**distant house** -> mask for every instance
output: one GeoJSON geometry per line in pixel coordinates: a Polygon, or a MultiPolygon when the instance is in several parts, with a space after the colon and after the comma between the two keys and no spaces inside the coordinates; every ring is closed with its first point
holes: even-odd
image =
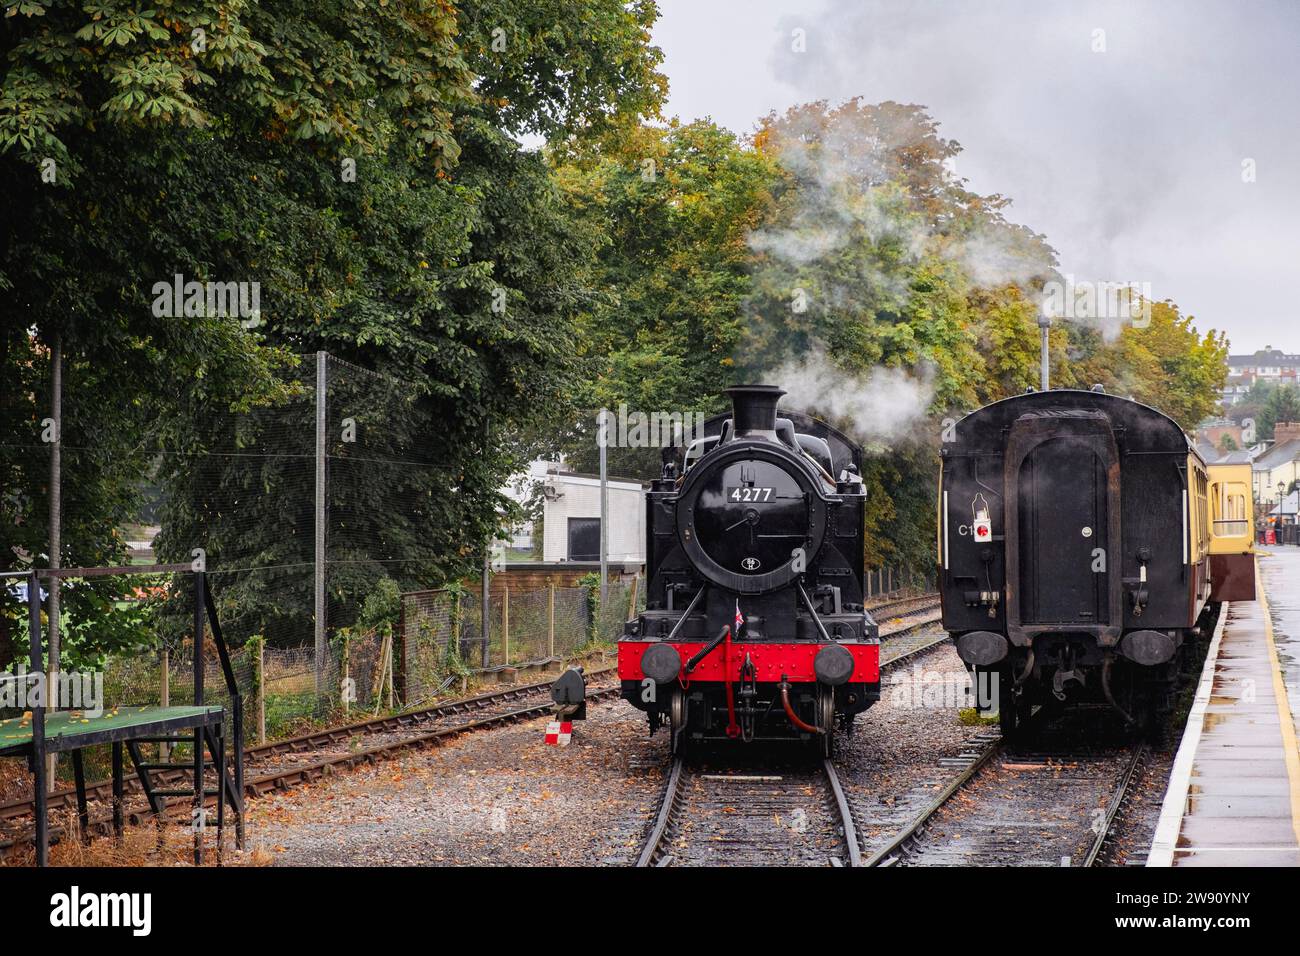
{"type": "Polygon", "coordinates": [[[1222,393],[1222,399],[1225,406],[1229,406],[1241,400],[1254,384],[1262,381],[1282,385],[1296,385],[1300,377],[1300,355],[1289,354],[1276,349],[1262,349],[1252,354],[1244,355],[1230,355],[1228,359],[1228,379],[1222,393]]]}
{"type": "Polygon", "coordinates": [[[1267,450],[1256,456],[1251,464],[1256,501],[1261,505],[1274,506],[1289,492],[1293,483],[1300,479],[1300,423],[1280,422],[1274,426],[1274,444],[1267,450]]]}
{"type": "MultiPolygon", "coordinates": [[[[530,501],[535,485],[543,481],[549,469],[556,466],[541,459],[531,461],[527,471],[514,475],[502,490],[504,494],[526,508],[530,501]]],[[[517,560],[521,557],[528,558],[533,553],[535,545],[532,520],[525,520],[510,529],[506,545],[507,549],[514,553],[508,560],[517,560]]]]}
{"type": "Polygon", "coordinates": [[[1202,424],[1197,431],[1197,441],[1198,447],[1207,446],[1215,449],[1214,457],[1206,456],[1208,460],[1217,460],[1222,454],[1224,435],[1231,439],[1230,450],[1240,449],[1244,447],[1243,426],[1229,419],[1213,419],[1202,424]]]}
{"type": "MultiPolygon", "coordinates": [[[[600,482],[598,476],[553,470],[544,477],[543,562],[598,561],[601,532],[600,482]]],[[[610,477],[608,481],[608,524],[607,561],[640,564],[645,562],[645,486],[638,480],[610,477]]]]}
{"type": "Polygon", "coordinates": [[[1274,507],[1268,510],[1268,514],[1275,518],[1277,524],[1294,524],[1297,517],[1297,512],[1300,508],[1300,491],[1296,491],[1282,497],[1274,507]]]}

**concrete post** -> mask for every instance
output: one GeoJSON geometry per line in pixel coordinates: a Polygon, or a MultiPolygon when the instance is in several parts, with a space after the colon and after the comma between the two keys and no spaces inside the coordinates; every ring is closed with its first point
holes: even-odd
{"type": "Polygon", "coordinates": [[[325,695],[326,669],[328,650],[326,635],[326,603],[325,599],[326,545],[326,411],[327,390],[326,351],[317,351],[316,356],[315,514],[314,581],[314,621],[315,689],[318,709],[325,695]]]}

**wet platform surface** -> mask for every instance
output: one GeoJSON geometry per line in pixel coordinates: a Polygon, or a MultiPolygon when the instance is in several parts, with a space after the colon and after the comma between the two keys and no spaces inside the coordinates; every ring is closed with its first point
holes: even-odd
{"type": "Polygon", "coordinates": [[[1300,866],[1300,753],[1297,749],[1296,715],[1300,708],[1300,548],[1283,547],[1261,552],[1258,563],[1262,601],[1231,603],[1217,643],[1215,659],[1204,674],[1175,763],[1149,865],[1198,866],[1300,866]]]}

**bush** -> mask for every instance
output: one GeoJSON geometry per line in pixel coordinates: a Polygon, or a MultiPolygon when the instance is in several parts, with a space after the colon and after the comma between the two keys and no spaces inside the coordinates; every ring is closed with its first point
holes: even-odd
{"type": "Polygon", "coordinates": [[[401,596],[399,587],[392,578],[385,576],[377,581],[373,590],[368,594],[363,603],[357,621],[357,629],[362,632],[381,629],[386,625],[390,634],[397,621],[401,610],[401,596]]]}

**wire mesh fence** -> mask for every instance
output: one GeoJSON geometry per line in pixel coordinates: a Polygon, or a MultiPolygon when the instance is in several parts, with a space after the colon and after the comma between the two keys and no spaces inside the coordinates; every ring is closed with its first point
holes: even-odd
{"type": "MultiPolygon", "coordinates": [[[[104,426],[93,386],[80,366],[67,366],[63,387],[61,429],[40,423],[51,396],[37,394],[30,415],[8,417],[0,437],[5,528],[16,531],[0,556],[0,570],[45,566],[54,484],[62,491],[63,565],[96,566],[198,561],[202,563],[245,702],[245,741],[290,735],[324,719],[408,704],[407,681],[426,696],[451,673],[462,674],[537,659],[550,653],[551,629],[562,653],[588,639],[584,594],[557,593],[553,612],[546,596],[516,593],[513,605],[491,604],[487,643],[483,642],[478,599],[467,592],[454,611],[431,604],[410,627],[399,629],[400,595],[464,574],[464,530],[447,503],[465,495],[412,409],[427,399],[406,382],[318,352],[280,371],[277,393],[249,408],[194,403],[186,428],[151,428],[147,419],[131,423],[129,441],[104,426]],[[421,687],[418,675],[441,675],[432,687],[421,687]]],[[[186,704],[193,698],[193,627],[184,575],[63,582],[59,612],[43,593],[45,639],[58,627],[62,668],[99,671],[108,706],[186,704]]],[[[0,583],[0,669],[17,666],[26,656],[26,611],[22,580],[0,583]]],[[[204,676],[208,703],[228,704],[228,694],[211,647],[204,676]]],[[[33,375],[49,377],[48,366],[33,366],[33,375]]]]}
{"type": "Polygon", "coordinates": [[[864,593],[868,600],[875,600],[903,596],[908,594],[934,591],[937,586],[937,573],[933,570],[919,570],[908,568],[869,568],[865,574],[864,593]]]}
{"type": "Polygon", "coordinates": [[[470,590],[431,590],[402,594],[401,639],[404,661],[402,693],[407,702],[427,698],[458,677],[474,672],[562,661],[594,643],[616,641],[630,615],[637,611],[636,595],[643,591],[639,583],[610,582],[605,607],[601,609],[596,587],[547,587],[524,591],[489,592],[487,644],[483,643],[481,592],[470,590]]]}
{"type": "MultiPolygon", "coordinates": [[[[478,589],[459,585],[437,592],[427,589],[466,574],[465,518],[452,504],[466,497],[464,474],[454,473],[415,409],[431,400],[399,377],[374,372],[322,352],[286,360],[271,391],[237,407],[196,400],[175,421],[157,427],[146,417],[107,428],[85,366],[68,364],[61,391],[62,425],[40,424],[53,393],[36,395],[25,415],[8,417],[0,434],[0,473],[17,491],[0,490],[0,502],[21,512],[0,525],[10,532],[0,571],[46,566],[57,513],[64,535],[59,555],[64,566],[180,564],[204,570],[243,705],[245,744],[291,736],[325,723],[416,705],[479,673],[566,659],[594,643],[614,640],[645,597],[640,583],[610,582],[604,609],[594,589],[582,587],[492,588],[485,613],[478,589]]],[[[62,669],[98,672],[105,707],[183,705],[194,702],[193,577],[184,571],[65,581],[42,599],[44,637],[59,636],[62,669]]],[[[0,584],[0,670],[26,658],[26,609],[21,579],[0,584]]],[[[210,631],[203,640],[205,703],[230,707],[231,697],[210,631]]],[[[50,380],[51,363],[32,371],[50,380]]]]}

